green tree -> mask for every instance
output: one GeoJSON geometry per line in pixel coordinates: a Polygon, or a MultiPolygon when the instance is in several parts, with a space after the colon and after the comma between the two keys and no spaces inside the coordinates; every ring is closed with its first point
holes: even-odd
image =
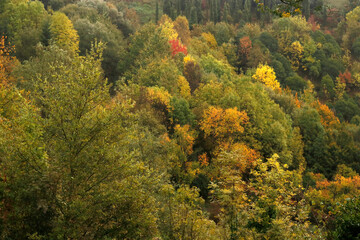
{"type": "Polygon", "coordinates": [[[31,97],[41,109],[42,118],[41,125],[43,132],[42,136],[45,146],[46,155],[49,160],[47,180],[51,186],[49,195],[48,206],[54,213],[50,221],[53,230],[44,237],[49,238],[71,238],[78,239],[84,236],[91,238],[99,238],[116,237],[124,239],[128,238],[133,239],[150,238],[156,234],[155,199],[145,192],[154,186],[154,178],[150,177],[149,173],[135,147],[124,147],[130,144],[129,140],[140,134],[136,133],[135,122],[135,116],[130,113],[131,105],[120,96],[110,99],[109,88],[106,81],[102,76],[101,65],[101,50],[92,50],[89,56],[83,57],[75,56],[68,62],[57,61],[49,66],[49,69],[57,69],[50,76],[46,74],[36,74],[35,91],[31,93],[31,97]],[[151,183],[146,181],[152,179],[151,183]]]}
{"type": "Polygon", "coordinates": [[[25,60],[35,55],[35,47],[41,38],[43,24],[46,18],[47,14],[44,8],[44,5],[39,1],[29,1],[25,0],[17,1],[13,0],[7,2],[4,7],[4,11],[1,15],[0,21],[2,26],[5,28],[6,34],[9,38],[12,44],[16,45],[17,51],[17,57],[21,60],[25,60]]]}

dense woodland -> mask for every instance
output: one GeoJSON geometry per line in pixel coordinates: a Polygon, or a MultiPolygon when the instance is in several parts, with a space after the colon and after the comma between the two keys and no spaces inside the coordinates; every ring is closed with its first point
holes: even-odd
{"type": "Polygon", "coordinates": [[[5,240],[86,239],[220,240],[257,239],[360,239],[360,4],[359,0],[339,1],[306,0],[300,1],[202,0],[0,0],[0,238],[5,240]]]}

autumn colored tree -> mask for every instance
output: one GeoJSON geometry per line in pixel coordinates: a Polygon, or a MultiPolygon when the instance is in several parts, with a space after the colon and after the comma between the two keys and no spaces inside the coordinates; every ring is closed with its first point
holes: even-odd
{"type": "Polygon", "coordinates": [[[173,56],[174,56],[179,53],[184,53],[182,54],[187,55],[187,49],[184,45],[180,44],[182,43],[177,39],[173,40],[170,40],[169,42],[171,47],[172,55],[173,56]]]}
{"type": "Polygon", "coordinates": [[[248,60],[252,47],[252,42],[248,36],[245,36],[239,40],[239,44],[238,51],[241,63],[241,66],[246,66],[246,64],[248,60]]]}
{"type": "Polygon", "coordinates": [[[324,127],[329,128],[338,126],[340,123],[339,119],[336,117],[334,113],[327,105],[320,103],[320,101],[317,101],[312,104],[312,105],[319,113],[321,118],[321,122],[324,127]]]}
{"type": "Polygon", "coordinates": [[[347,200],[358,196],[359,190],[360,179],[358,174],[352,170],[345,166],[345,168],[339,165],[338,172],[332,181],[325,178],[323,175],[319,174],[310,173],[310,176],[315,185],[311,186],[306,193],[306,197],[312,201],[312,206],[311,210],[313,214],[317,221],[324,225],[331,224],[331,218],[336,214],[340,213],[341,209],[341,205],[346,204],[347,200]],[[345,171],[340,172],[341,167],[343,169],[347,169],[348,175],[350,172],[350,175],[344,176],[345,171]]]}
{"type": "Polygon", "coordinates": [[[269,67],[268,65],[264,65],[260,64],[256,70],[255,74],[252,76],[254,79],[263,83],[267,86],[274,90],[278,90],[280,89],[280,85],[278,81],[276,80],[276,76],[274,71],[273,68],[269,67]]]}
{"type": "MultiPolygon", "coordinates": [[[[255,161],[251,172],[251,176],[248,182],[242,178],[238,171],[234,176],[229,178],[230,182],[220,180],[215,182],[212,186],[215,195],[224,208],[224,213],[226,213],[222,219],[222,223],[228,228],[227,238],[232,239],[246,238],[248,239],[269,238],[274,239],[278,238],[295,239],[298,237],[320,239],[323,234],[320,230],[310,226],[308,206],[304,199],[293,200],[300,197],[302,192],[301,181],[301,172],[288,170],[288,165],[281,165],[278,161],[278,156],[276,154],[265,162],[259,160],[255,161]]],[[[229,158],[229,155],[219,155],[223,158],[229,158]]],[[[225,171],[226,176],[228,172],[225,171]]]]}
{"type": "Polygon", "coordinates": [[[207,33],[206,32],[202,33],[202,36],[210,48],[216,48],[217,46],[217,42],[214,36],[215,35],[210,34],[212,33],[207,33]]]}
{"type": "Polygon", "coordinates": [[[206,138],[210,137],[213,138],[220,143],[224,143],[224,141],[230,141],[240,136],[238,135],[244,132],[244,125],[246,125],[249,119],[245,111],[239,111],[235,108],[224,109],[210,106],[204,113],[202,119],[200,123],[200,129],[203,131],[206,138]]]}
{"type": "Polygon", "coordinates": [[[185,99],[189,100],[191,96],[191,89],[188,81],[183,76],[179,76],[177,83],[179,92],[180,92],[180,96],[184,98],[185,99]]]}
{"type": "Polygon", "coordinates": [[[56,12],[51,16],[50,29],[51,39],[53,43],[64,49],[69,51],[73,53],[78,52],[79,48],[79,37],[75,29],[74,28],[72,23],[64,13],[56,12]]]}
{"type": "Polygon", "coordinates": [[[174,28],[174,24],[172,20],[167,15],[163,15],[159,21],[160,26],[162,34],[168,38],[168,41],[177,40],[178,38],[178,34],[174,28]]]}
{"type": "Polygon", "coordinates": [[[0,41],[0,74],[1,84],[4,86],[8,84],[9,83],[13,82],[13,78],[10,74],[18,63],[15,57],[11,56],[14,51],[14,47],[6,44],[5,41],[8,38],[4,36],[1,36],[0,41]]]}

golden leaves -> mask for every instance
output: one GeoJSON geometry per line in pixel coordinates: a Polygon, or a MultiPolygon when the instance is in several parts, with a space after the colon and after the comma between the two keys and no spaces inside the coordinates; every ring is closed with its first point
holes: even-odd
{"type": "Polygon", "coordinates": [[[280,88],[280,83],[276,80],[276,76],[273,68],[267,65],[264,65],[260,64],[256,70],[256,73],[252,76],[254,79],[259,81],[263,83],[267,86],[274,90],[279,90],[280,88]]]}
{"type": "Polygon", "coordinates": [[[238,111],[236,107],[234,108],[230,108],[225,110],[221,108],[217,108],[212,106],[204,112],[203,120],[200,123],[200,129],[204,131],[206,137],[212,136],[216,138],[223,138],[229,135],[243,133],[244,129],[243,125],[247,123],[249,119],[245,111],[238,111]]]}

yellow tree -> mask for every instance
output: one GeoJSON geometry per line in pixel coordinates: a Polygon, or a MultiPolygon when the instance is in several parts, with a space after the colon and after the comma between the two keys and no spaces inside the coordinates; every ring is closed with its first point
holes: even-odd
{"type": "Polygon", "coordinates": [[[164,36],[168,38],[169,42],[170,41],[178,39],[179,35],[178,34],[174,28],[174,23],[167,15],[163,15],[160,20],[159,22],[160,24],[161,32],[164,36]]]}
{"type": "Polygon", "coordinates": [[[60,47],[73,53],[78,52],[79,48],[79,37],[76,30],[75,30],[71,21],[64,13],[59,12],[55,12],[52,16],[51,19],[50,28],[51,38],[53,42],[54,43],[60,47]]]}
{"type": "Polygon", "coordinates": [[[195,141],[195,132],[191,130],[189,125],[179,126],[181,125],[177,124],[174,129],[174,135],[179,146],[181,147],[182,151],[189,155],[192,154],[193,150],[193,146],[195,141]]]}
{"type": "Polygon", "coordinates": [[[216,40],[213,34],[209,33],[202,33],[202,37],[203,37],[207,44],[210,48],[215,49],[217,46],[218,45],[216,40]]]}
{"type": "Polygon", "coordinates": [[[256,70],[255,74],[252,76],[254,79],[263,83],[267,86],[274,90],[280,90],[280,85],[278,81],[276,80],[276,76],[273,68],[267,65],[260,64],[256,70]]]}
{"type": "Polygon", "coordinates": [[[213,137],[219,139],[223,139],[229,137],[233,134],[238,134],[243,133],[244,129],[243,125],[247,123],[249,119],[245,111],[240,111],[236,108],[231,108],[224,110],[224,109],[211,106],[206,110],[205,110],[202,121],[200,123],[200,130],[204,131],[205,137],[213,137]]]}

